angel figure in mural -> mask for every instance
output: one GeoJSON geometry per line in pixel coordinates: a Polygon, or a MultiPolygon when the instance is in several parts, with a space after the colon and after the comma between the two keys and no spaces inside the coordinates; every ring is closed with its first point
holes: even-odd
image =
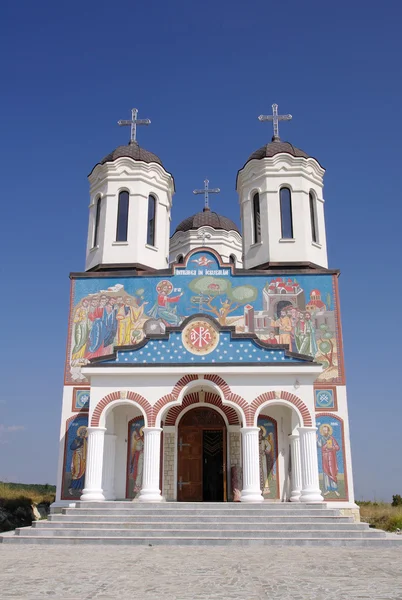
{"type": "Polygon", "coordinates": [[[181,320],[179,315],[176,313],[177,308],[170,305],[178,303],[183,294],[183,291],[178,295],[169,297],[173,290],[173,286],[171,282],[167,280],[162,280],[156,285],[157,297],[157,301],[151,309],[149,313],[150,316],[157,319],[161,319],[166,325],[179,325],[181,320]]]}
{"type": "Polygon", "coordinates": [[[142,484],[143,462],[144,439],[143,438],[143,429],[141,426],[141,429],[135,428],[132,433],[131,444],[130,469],[130,477],[132,478],[134,485],[133,491],[137,493],[141,490],[142,484]]]}
{"type": "Polygon", "coordinates": [[[322,424],[319,429],[319,434],[317,437],[317,445],[321,450],[324,488],[325,487],[324,496],[326,496],[333,491],[338,498],[340,495],[338,491],[338,469],[337,454],[340,450],[340,446],[334,436],[332,435],[333,430],[330,424],[322,424]]]}
{"type": "Polygon", "coordinates": [[[82,426],[78,427],[75,439],[71,443],[70,448],[73,452],[71,462],[71,480],[69,490],[70,495],[76,495],[82,491],[84,487],[86,464],[87,442],[87,426],[82,426]]]}
{"type": "Polygon", "coordinates": [[[273,458],[274,450],[273,436],[271,432],[267,435],[266,429],[263,425],[259,425],[259,444],[260,466],[260,476],[262,491],[263,494],[270,494],[269,477],[272,472],[274,462],[273,458]]]}

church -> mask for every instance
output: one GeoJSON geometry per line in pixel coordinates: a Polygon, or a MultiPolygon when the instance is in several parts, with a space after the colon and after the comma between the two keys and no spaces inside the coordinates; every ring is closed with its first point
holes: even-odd
{"type": "Polygon", "coordinates": [[[71,290],[55,509],[85,502],[130,501],[141,503],[177,502],[254,503],[327,503],[356,518],[359,510],[354,501],[351,455],[338,285],[339,271],[328,267],[323,194],[324,168],[316,158],[279,137],[278,122],[292,117],[279,115],[275,104],[272,115],[258,118],[274,122],[273,140],[252,153],[238,169],[236,184],[240,207],[241,229],[229,217],[216,213],[209,203],[219,190],[208,185],[193,192],[204,196],[203,210],[183,219],[172,234],[170,230],[175,184],[173,175],[165,169],[162,159],[137,143],[137,126],[150,124],[133,109],[131,120],[118,122],[131,128],[130,142],[117,148],[96,163],[89,175],[89,219],[85,271],[71,273],[71,290]]]}

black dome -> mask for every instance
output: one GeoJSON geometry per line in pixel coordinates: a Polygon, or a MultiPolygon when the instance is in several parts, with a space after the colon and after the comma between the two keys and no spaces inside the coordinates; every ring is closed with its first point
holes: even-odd
{"type": "Polygon", "coordinates": [[[286,153],[296,157],[309,158],[313,158],[318,162],[315,158],[295,146],[289,142],[284,142],[279,139],[273,138],[271,142],[265,145],[257,150],[251,154],[245,164],[254,159],[259,160],[265,158],[270,158],[278,154],[282,153],[286,153]]]}
{"type": "Polygon", "coordinates": [[[230,219],[211,211],[208,209],[204,209],[203,211],[195,214],[183,220],[176,228],[175,233],[179,231],[187,231],[199,229],[200,227],[207,226],[217,229],[228,231],[234,230],[240,234],[238,226],[230,219]]]}
{"type": "Polygon", "coordinates": [[[124,157],[128,157],[136,161],[141,161],[147,163],[157,163],[163,167],[163,163],[159,157],[153,153],[145,149],[141,148],[138,144],[134,143],[130,143],[127,145],[123,145],[118,147],[110,153],[103,158],[98,164],[104,164],[108,162],[112,162],[119,158],[124,157]]]}

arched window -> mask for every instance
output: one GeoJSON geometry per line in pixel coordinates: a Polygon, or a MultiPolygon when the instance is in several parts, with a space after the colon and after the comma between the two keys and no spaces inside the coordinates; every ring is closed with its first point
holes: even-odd
{"type": "Polygon", "coordinates": [[[317,218],[316,199],[313,193],[311,191],[309,194],[310,216],[311,223],[312,241],[316,243],[318,243],[318,233],[317,218]]]}
{"type": "Polygon", "coordinates": [[[94,228],[93,245],[94,249],[98,245],[99,231],[100,216],[101,210],[101,198],[99,197],[96,204],[96,208],[95,221],[94,228]]]}
{"type": "Polygon", "coordinates": [[[232,264],[236,265],[236,256],[232,254],[231,254],[229,258],[230,263],[232,263],[232,264]]]}
{"type": "Polygon", "coordinates": [[[126,191],[122,191],[119,193],[118,206],[117,226],[116,237],[116,241],[127,241],[128,225],[129,201],[129,193],[126,191]]]}
{"type": "Polygon", "coordinates": [[[280,201],[281,223],[281,235],[282,239],[293,239],[293,230],[292,213],[292,209],[291,194],[290,189],[286,188],[280,188],[280,201]]]}
{"type": "Polygon", "coordinates": [[[179,264],[183,264],[184,263],[184,259],[183,255],[178,255],[177,260],[176,258],[176,262],[179,264]]]}
{"type": "Polygon", "coordinates": [[[151,246],[155,246],[155,224],[156,202],[156,198],[151,194],[148,198],[148,213],[147,236],[147,244],[151,246]]]}
{"type": "Polygon", "coordinates": [[[260,193],[256,192],[253,197],[253,243],[259,243],[261,240],[261,236],[260,213],[260,203],[259,194],[260,193]]]}

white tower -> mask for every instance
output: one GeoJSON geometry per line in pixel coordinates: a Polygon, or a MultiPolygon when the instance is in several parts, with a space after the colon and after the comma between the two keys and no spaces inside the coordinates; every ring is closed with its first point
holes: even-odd
{"type": "Polygon", "coordinates": [[[177,227],[170,241],[170,263],[181,262],[188,252],[199,247],[207,247],[216,251],[222,258],[224,262],[230,262],[234,264],[239,268],[242,267],[242,242],[240,233],[237,226],[233,221],[210,210],[209,203],[209,193],[220,193],[220,188],[209,188],[209,182],[206,178],[204,189],[200,190],[194,190],[193,194],[203,194],[205,199],[203,211],[184,219],[177,227]]]}
{"type": "Polygon", "coordinates": [[[287,264],[298,266],[313,266],[327,267],[327,256],[324,214],[323,179],[325,171],[317,160],[291,144],[280,140],[278,133],[278,121],[291,119],[291,115],[277,116],[277,105],[273,105],[273,116],[260,116],[260,120],[272,120],[274,124],[274,135],[271,142],[252,154],[242,169],[238,171],[236,188],[238,192],[241,209],[244,268],[249,269],[287,264]]]}
{"type": "Polygon", "coordinates": [[[169,241],[170,217],[174,187],[173,176],[165,170],[161,161],[156,155],[139,147],[136,138],[136,128],[137,124],[148,125],[150,120],[137,120],[137,112],[134,108],[132,121],[119,121],[121,125],[131,124],[131,142],[125,146],[120,146],[100,161],[89,174],[90,190],[90,207],[85,270],[102,270],[127,266],[149,269],[165,269],[169,263],[169,241]]]}

